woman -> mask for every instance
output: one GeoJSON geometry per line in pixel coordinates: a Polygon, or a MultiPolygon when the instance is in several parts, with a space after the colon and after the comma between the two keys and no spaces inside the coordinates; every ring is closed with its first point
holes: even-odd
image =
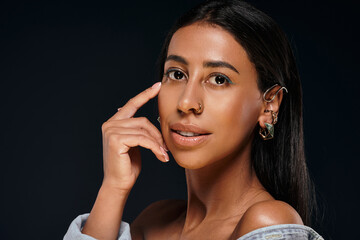
{"type": "Polygon", "coordinates": [[[133,98],[102,126],[104,153],[104,179],[97,198],[90,215],[79,216],[71,225],[65,239],[94,239],[88,236],[100,239],[130,239],[128,224],[120,222],[127,197],[139,174],[141,163],[138,146],[150,149],[161,162],[169,161],[168,149],[178,164],[185,168],[188,191],[188,201],[170,200],[155,202],[144,210],[131,225],[131,239],[318,239],[322,239],[315,231],[304,225],[309,225],[312,206],[312,192],[304,156],[302,123],[301,86],[292,51],[284,34],[270,17],[241,1],[208,1],[192,10],[179,19],[166,38],[160,58],[160,82],[133,98]],[[132,118],[137,110],[150,99],[158,96],[161,133],[145,118],[132,118]]]}

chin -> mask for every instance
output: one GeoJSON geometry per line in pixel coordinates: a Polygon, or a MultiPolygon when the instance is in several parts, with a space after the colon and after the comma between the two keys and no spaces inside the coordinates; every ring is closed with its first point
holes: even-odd
{"type": "Polygon", "coordinates": [[[176,163],[181,167],[185,169],[188,169],[193,170],[202,168],[204,166],[199,166],[199,164],[193,162],[187,161],[177,161],[175,158],[176,163]]]}
{"type": "Polygon", "coordinates": [[[186,169],[199,169],[204,167],[210,164],[211,161],[208,155],[200,152],[202,151],[177,151],[179,150],[172,152],[173,157],[178,165],[186,169]]]}
{"type": "Polygon", "coordinates": [[[201,160],[199,158],[193,151],[181,151],[175,150],[177,151],[171,151],[170,149],[170,151],[174,158],[176,163],[181,167],[185,168],[186,169],[197,169],[202,167],[200,163],[201,160]]]}

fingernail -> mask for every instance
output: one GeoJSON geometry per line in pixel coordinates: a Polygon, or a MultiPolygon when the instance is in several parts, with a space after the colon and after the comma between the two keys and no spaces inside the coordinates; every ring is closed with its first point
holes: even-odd
{"type": "Polygon", "coordinates": [[[121,107],[117,109],[118,111],[122,109],[121,107]]]}
{"type": "Polygon", "coordinates": [[[164,148],[167,153],[169,151],[165,142],[164,143],[164,148]]]}
{"type": "Polygon", "coordinates": [[[162,153],[164,156],[166,162],[170,161],[169,160],[168,156],[164,148],[160,146],[160,149],[162,153]]]}
{"type": "Polygon", "coordinates": [[[160,87],[161,83],[162,82],[158,82],[154,84],[151,88],[156,88],[160,87]]]}

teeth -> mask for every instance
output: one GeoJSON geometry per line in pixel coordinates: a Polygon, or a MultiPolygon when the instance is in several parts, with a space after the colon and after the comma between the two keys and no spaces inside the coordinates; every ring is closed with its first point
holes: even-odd
{"type": "Polygon", "coordinates": [[[192,132],[176,131],[177,133],[183,136],[188,137],[198,136],[201,134],[197,134],[192,132]]]}

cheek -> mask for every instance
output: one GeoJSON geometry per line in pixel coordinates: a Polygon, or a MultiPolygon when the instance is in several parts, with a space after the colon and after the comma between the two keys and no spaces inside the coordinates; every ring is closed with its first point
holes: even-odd
{"type": "Polygon", "coordinates": [[[259,103],[258,99],[254,98],[243,98],[242,100],[241,98],[241,103],[236,104],[235,109],[232,110],[235,112],[233,120],[234,119],[239,125],[239,126],[244,127],[248,126],[250,128],[254,128],[256,125],[258,121],[260,110],[261,105],[259,103]]]}
{"type": "Polygon", "coordinates": [[[261,101],[259,101],[259,95],[255,92],[251,94],[244,92],[238,92],[231,97],[228,97],[222,101],[219,101],[218,110],[213,112],[216,113],[213,118],[217,118],[221,121],[218,125],[218,130],[225,134],[221,137],[228,138],[227,140],[234,139],[234,141],[242,141],[247,138],[251,135],[258,121],[259,114],[261,105],[261,101]]]}

